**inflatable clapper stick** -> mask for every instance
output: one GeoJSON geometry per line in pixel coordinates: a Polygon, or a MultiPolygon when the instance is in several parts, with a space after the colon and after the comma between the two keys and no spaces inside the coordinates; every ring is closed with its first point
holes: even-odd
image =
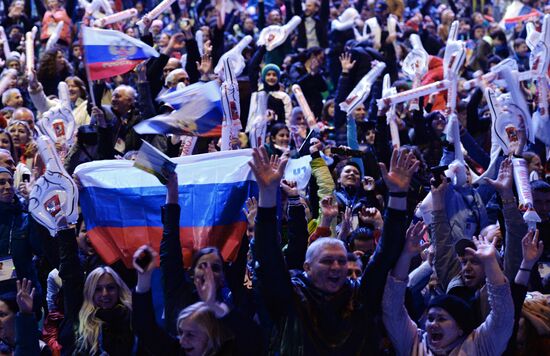
{"type": "Polygon", "coordinates": [[[101,28],[107,25],[123,21],[127,19],[137,15],[139,13],[138,12],[135,8],[131,8],[126,10],[109,15],[101,18],[94,21],[94,26],[97,27],[101,27],[101,28]]]}
{"type": "Polygon", "coordinates": [[[4,53],[4,57],[7,59],[9,56],[11,52],[9,45],[9,43],[4,29],[3,26],[0,26],[0,41],[2,41],[3,49],[4,53]]]}
{"type": "MultiPolygon", "coordinates": [[[[157,6],[144,16],[145,17],[152,21],[155,19],[167,9],[177,0],[163,0],[162,2],[157,5],[157,6]]],[[[137,24],[140,28],[141,30],[144,25],[143,22],[143,18],[137,22],[137,24]]]]}
{"type": "Polygon", "coordinates": [[[222,150],[238,149],[238,146],[233,146],[232,143],[238,136],[239,132],[242,128],[240,118],[240,101],[237,77],[233,71],[232,64],[229,57],[224,58],[223,70],[225,79],[221,86],[221,94],[223,114],[221,149],[222,150]]]}
{"type": "Polygon", "coordinates": [[[75,183],[63,167],[54,147],[53,142],[46,136],[40,136],[37,140],[38,149],[40,156],[45,163],[46,167],[46,173],[37,180],[30,194],[29,201],[29,210],[35,220],[48,229],[51,236],[55,236],[58,230],[59,223],[64,217],[69,224],[78,222],[78,190],[75,183]]]}
{"type": "Polygon", "coordinates": [[[537,91],[537,110],[534,114],[534,126],[536,130],[536,136],[547,145],[550,145],[550,117],[548,112],[549,108],[548,97],[548,87],[549,83],[548,76],[548,72],[550,61],[550,13],[544,16],[540,39],[531,53],[530,58],[530,69],[534,72],[537,91]]]}
{"type": "MultiPolygon", "coordinates": [[[[398,18],[393,14],[389,14],[387,18],[387,27],[389,35],[393,35],[397,36],[398,18]]],[[[401,48],[398,43],[396,38],[392,43],[396,56],[397,60],[401,60],[401,48]]]]}
{"type": "Polygon", "coordinates": [[[62,105],[70,110],[72,109],[71,106],[71,102],[70,98],[69,89],[67,83],[63,81],[61,81],[58,85],[58,97],[62,105]]]}
{"type": "MultiPolygon", "coordinates": [[[[396,109],[395,105],[390,105],[390,106],[386,113],[387,123],[389,125],[392,143],[393,148],[400,148],[400,141],[397,123],[396,120],[396,109]]],[[[397,93],[396,87],[391,87],[391,80],[389,74],[385,74],[383,81],[382,97],[386,97],[397,93]]]]}
{"type": "Polygon", "coordinates": [[[258,45],[265,45],[267,50],[271,51],[284,43],[292,32],[301,22],[301,18],[298,16],[294,16],[288,23],[282,26],[276,25],[272,25],[265,28],[261,31],[257,44],[258,45]]]}
{"type": "Polygon", "coordinates": [[[345,101],[339,104],[342,111],[346,112],[349,117],[352,113],[358,105],[362,103],[366,100],[370,93],[372,86],[376,80],[383,72],[386,66],[386,64],[382,62],[378,62],[375,66],[371,68],[369,72],[363,77],[355,87],[348,96],[345,101]]]}
{"type": "Polygon", "coordinates": [[[247,35],[238,43],[233,48],[222,55],[219,61],[214,70],[215,73],[223,77],[223,72],[225,60],[227,58],[231,64],[232,71],[234,76],[237,77],[241,74],[245,67],[245,61],[242,55],[242,51],[251,43],[252,39],[251,35],[247,35]]]}
{"type": "Polygon", "coordinates": [[[46,44],[46,50],[53,49],[51,48],[55,47],[60,37],[61,32],[64,25],[64,21],[59,21],[61,22],[58,22],[53,32],[50,36],[46,44]]]}
{"type": "MultiPolygon", "coordinates": [[[[422,78],[427,73],[429,62],[429,56],[423,47],[420,37],[416,34],[411,34],[410,41],[413,48],[407,55],[403,61],[402,66],[403,70],[412,81],[412,88],[416,88],[420,86],[422,78]]],[[[411,110],[419,110],[419,102],[418,97],[410,101],[409,108],[411,110]]]]}
{"type": "Polygon", "coordinates": [[[309,128],[319,133],[320,130],[317,124],[317,121],[314,115],[309,106],[301,88],[297,83],[292,86],[292,90],[300,107],[301,108],[309,128]]]}
{"type": "Polygon", "coordinates": [[[444,79],[436,82],[425,85],[392,95],[388,97],[379,99],[377,102],[380,108],[395,104],[409,101],[437,92],[448,90],[448,94],[447,107],[451,112],[455,112],[456,104],[457,88],[459,76],[459,72],[465,60],[466,54],[464,45],[462,41],[452,40],[456,38],[456,28],[459,22],[455,21],[451,27],[444,57],[444,79]]]}
{"type": "Polygon", "coordinates": [[[526,25],[526,29],[527,35],[525,40],[527,45],[531,51],[533,51],[535,47],[540,40],[541,36],[541,33],[537,31],[533,22],[528,22],[526,25]]]}

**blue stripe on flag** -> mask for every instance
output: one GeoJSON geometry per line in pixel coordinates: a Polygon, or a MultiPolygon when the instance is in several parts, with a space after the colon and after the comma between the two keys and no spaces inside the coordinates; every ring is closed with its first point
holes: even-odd
{"type": "Polygon", "coordinates": [[[123,47],[104,45],[85,45],[84,48],[86,55],[87,62],[88,64],[104,62],[110,62],[123,59],[128,60],[135,60],[146,59],[150,57],[150,55],[147,55],[141,48],[137,47],[123,47]]]}
{"type": "MultiPolygon", "coordinates": [[[[166,188],[162,186],[154,187],[111,189],[95,187],[85,187],[80,194],[80,202],[87,221],[94,222],[86,228],[90,230],[97,226],[114,227],[145,226],[162,226],[160,207],[165,204],[166,188]]],[[[245,181],[236,183],[184,185],[179,187],[179,203],[181,207],[180,227],[193,227],[227,225],[240,221],[246,221],[242,209],[247,198],[253,196],[258,196],[258,189],[256,181],[245,181]]]]}

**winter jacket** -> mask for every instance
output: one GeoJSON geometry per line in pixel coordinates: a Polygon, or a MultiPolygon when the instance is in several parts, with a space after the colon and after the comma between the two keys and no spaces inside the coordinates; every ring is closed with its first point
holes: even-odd
{"type": "Polygon", "coordinates": [[[276,208],[264,208],[260,207],[256,218],[254,251],[257,260],[256,269],[260,293],[273,321],[276,325],[276,331],[270,350],[273,354],[290,355],[352,355],[375,352],[378,348],[380,326],[376,324],[375,317],[379,315],[384,277],[397,260],[403,245],[406,226],[406,212],[387,209],[383,237],[364,273],[360,282],[348,280],[337,293],[329,295],[315,288],[305,273],[291,278],[284,261],[277,238],[277,229],[276,208]]]}

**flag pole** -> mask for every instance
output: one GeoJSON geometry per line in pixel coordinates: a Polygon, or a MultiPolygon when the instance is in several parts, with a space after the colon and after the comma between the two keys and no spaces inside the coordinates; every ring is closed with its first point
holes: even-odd
{"type": "MultiPolygon", "coordinates": [[[[83,44],[84,40],[82,36],[81,43],[81,47],[83,50],[83,54],[84,66],[86,73],[89,89],[89,95],[91,99],[93,106],[97,106],[94,94],[93,88],[93,84],[90,76],[90,72],[89,67],[87,63],[87,54],[83,44]]],[[[85,34],[81,35],[84,36],[84,35],[85,34]]]]}

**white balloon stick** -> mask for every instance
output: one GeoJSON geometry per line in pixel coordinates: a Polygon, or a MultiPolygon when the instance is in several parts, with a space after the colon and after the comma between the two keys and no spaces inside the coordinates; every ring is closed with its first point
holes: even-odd
{"type": "Polygon", "coordinates": [[[53,33],[50,36],[46,44],[46,50],[53,48],[57,43],[60,37],[61,32],[64,25],[64,21],[60,21],[56,26],[53,33]]]}
{"type": "MultiPolygon", "coordinates": [[[[162,2],[157,5],[157,6],[143,17],[147,17],[151,21],[155,19],[174,3],[177,0],[163,0],[162,2]]],[[[141,25],[143,24],[143,20],[141,20],[136,24],[141,25]]]]}
{"type": "Polygon", "coordinates": [[[0,28],[0,41],[2,41],[4,53],[4,57],[7,59],[11,52],[9,45],[9,43],[4,29],[1,25],[0,28]]]}
{"type": "Polygon", "coordinates": [[[34,51],[34,40],[32,32],[27,32],[25,38],[26,68],[27,74],[30,74],[32,69],[34,69],[35,60],[34,51]]]}
{"type": "MultiPolygon", "coordinates": [[[[400,141],[397,123],[396,118],[396,109],[395,105],[390,105],[390,107],[386,113],[387,124],[389,125],[391,138],[392,141],[392,145],[395,149],[400,147],[400,141]]],[[[391,80],[389,74],[385,74],[383,81],[383,87],[382,96],[387,97],[397,93],[396,87],[391,87],[391,80]]]]}
{"type": "Polygon", "coordinates": [[[135,8],[131,8],[117,13],[112,14],[96,20],[94,22],[94,26],[97,27],[103,27],[107,25],[123,21],[127,19],[137,15],[139,13],[138,12],[135,8]]]}
{"type": "Polygon", "coordinates": [[[292,86],[292,90],[300,107],[302,110],[307,123],[309,128],[318,132],[320,131],[315,117],[309,106],[301,88],[297,83],[292,86]]]}

